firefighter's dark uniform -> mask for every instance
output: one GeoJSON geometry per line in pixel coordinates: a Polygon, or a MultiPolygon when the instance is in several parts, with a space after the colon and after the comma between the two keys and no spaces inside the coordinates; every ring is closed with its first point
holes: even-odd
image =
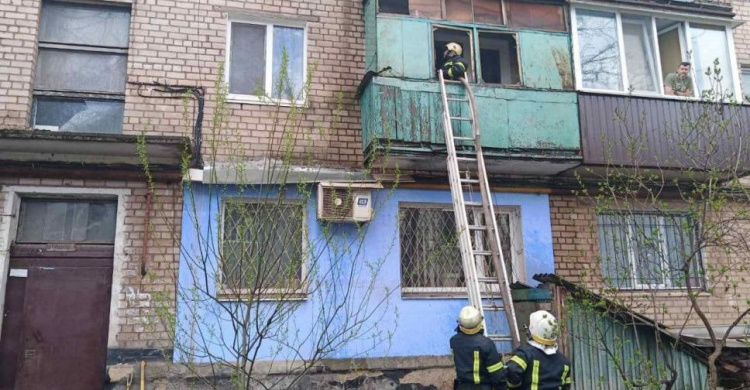
{"type": "Polygon", "coordinates": [[[571,385],[571,380],[570,361],[561,353],[557,352],[551,355],[547,355],[541,350],[530,345],[523,345],[515,350],[512,357],[508,363],[506,369],[506,375],[508,388],[514,390],[569,390],[571,385]]]}
{"type": "Polygon", "coordinates": [[[445,58],[443,66],[443,72],[445,77],[450,80],[458,80],[463,77],[464,77],[468,68],[468,62],[461,56],[455,54],[445,58]]]}
{"type": "Polygon", "coordinates": [[[476,334],[468,334],[457,328],[457,333],[449,340],[454,359],[457,375],[455,388],[461,390],[505,390],[505,371],[501,357],[492,341],[481,333],[481,328],[476,334]]]}

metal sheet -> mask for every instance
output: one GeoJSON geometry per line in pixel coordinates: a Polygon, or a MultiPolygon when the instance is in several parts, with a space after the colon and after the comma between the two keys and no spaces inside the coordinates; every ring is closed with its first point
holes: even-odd
{"type": "MultiPolygon", "coordinates": [[[[583,390],[623,390],[631,388],[619,373],[615,362],[619,362],[625,373],[627,378],[642,380],[646,378],[665,378],[667,371],[665,361],[671,361],[678,374],[675,390],[706,389],[707,367],[701,360],[679,349],[658,346],[654,328],[642,324],[637,326],[627,326],[607,315],[601,314],[577,302],[571,302],[568,307],[568,328],[565,332],[569,335],[570,356],[573,367],[573,388],[583,390]],[[602,345],[609,345],[609,353],[602,345]]],[[[665,336],[662,341],[672,340],[665,336]]]]}
{"type": "Polygon", "coordinates": [[[636,160],[641,167],[673,168],[683,166],[697,167],[695,161],[701,161],[707,158],[706,148],[716,146],[717,150],[709,154],[711,158],[705,166],[718,168],[740,160],[746,168],[750,166],[750,148],[744,148],[742,132],[750,123],[750,106],[724,105],[720,111],[714,106],[700,102],[658,98],[648,98],[579,93],[579,111],[584,163],[595,165],[633,164],[636,160]],[[717,129],[726,125],[726,131],[717,129]],[[738,151],[741,144],[744,150],[738,151]]]}

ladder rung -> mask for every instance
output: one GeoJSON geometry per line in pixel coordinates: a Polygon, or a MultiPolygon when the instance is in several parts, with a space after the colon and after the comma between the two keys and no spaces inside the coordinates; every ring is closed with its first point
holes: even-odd
{"type": "Polygon", "coordinates": [[[456,140],[463,140],[474,141],[474,139],[473,137],[457,136],[452,137],[456,140]]]}
{"type": "Polygon", "coordinates": [[[497,279],[493,277],[478,277],[477,280],[481,283],[493,283],[497,284],[497,279]]]}
{"type": "Polygon", "coordinates": [[[473,184],[478,184],[479,182],[479,180],[477,179],[462,179],[460,180],[462,183],[473,184]]]}
{"type": "Polygon", "coordinates": [[[468,117],[451,117],[451,120],[466,121],[473,121],[473,119],[468,117]]]}
{"type": "Polygon", "coordinates": [[[456,157],[457,161],[463,161],[472,162],[476,162],[477,160],[477,158],[473,157],[456,157]]]}
{"type": "Polygon", "coordinates": [[[483,310],[486,311],[494,311],[498,312],[501,311],[505,311],[505,308],[500,306],[483,306],[483,310]]]}
{"type": "Polygon", "coordinates": [[[470,225],[468,226],[469,230],[486,230],[487,228],[487,226],[481,225],[470,225]]]}
{"type": "Polygon", "coordinates": [[[483,203],[481,202],[466,201],[464,202],[465,206],[470,207],[479,207],[483,206],[483,203]]]}
{"type": "Polygon", "coordinates": [[[472,253],[476,256],[488,256],[492,255],[492,252],[488,251],[481,250],[477,250],[472,253]]]}
{"type": "Polygon", "coordinates": [[[448,101],[455,101],[462,102],[466,102],[470,101],[468,99],[460,98],[447,98],[448,101]]]}

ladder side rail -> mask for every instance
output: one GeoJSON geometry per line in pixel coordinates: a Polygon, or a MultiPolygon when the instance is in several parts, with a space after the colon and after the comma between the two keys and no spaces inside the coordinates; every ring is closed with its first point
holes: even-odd
{"type": "Polygon", "coordinates": [[[453,199],[454,215],[462,260],[464,275],[467,287],[467,291],[470,304],[476,307],[484,316],[479,288],[478,278],[474,261],[474,255],[472,250],[471,241],[462,189],[460,183],[460,172],[459,172],[449,108],[442,70],[439,70],[439,78],[440,82],[442,99],[444,108],[443,113],[445,137],[448,155],[447,160],[451,191],[453,199]]]}
{"type": "Polygon", "coordinates": [[[466,88],[472,117],[474,118],[472,125],[474,133],[476,154],[478,165],[478,176],[483,202],[483,206],[485,217],[485,225],[489,227],[488,238],[492,254],[492,262],[497,274],[498,281],[500,285],[500,291],[509,325],[513,346],[514,349],[520,346],[520,335],[510,288],[510,284],[504,257],[500,243],[499,231],[495,217],[494,206],[487,176],[481,144],[481,135],[476,107],[474,94],[470,86],[466,80],[462,78],[462,82],[466,88]]]}

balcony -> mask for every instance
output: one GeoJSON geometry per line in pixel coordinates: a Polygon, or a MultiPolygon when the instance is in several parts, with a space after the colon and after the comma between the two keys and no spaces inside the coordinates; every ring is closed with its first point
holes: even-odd
{"type": "Polygon", "coordinates": [[[750,168],[749,137],[742,137],[744,129],[750,127],[750,105],[710,104],[694,100],[621,96],[604,94],[580,93],[578,102],[584,164],[588,166],[632,166],[670,170],[689,170],[726,169],[736,164],[741,169],[750,168]]]}
{"type": "MultiPolygon", "coordinates": [[[[487,168],[489,173],[531,175],[551,175],[580,164],[578,121],[576,109],[576,95],[572,93],[531,91],[477,86],[475,90],[483,150],[487,160],[487,168]]],[[[444,171],[446,151],[442,115],[443,111],[438,83],[430,81],[409,81],[376,76],[367,88],[361,98],[363,125],[363,146],[368,157],[377,159],[376,165],[398,166],[403,169],[431,170],[444,171]]],[[[465,93],[461,85],[448,85],[448,93],[459,95],[465,93]]],[[[465,124],[453,130],[460,134],[470,134],[470,126],[465,124]]],[[[454,116],[467,115],[454,105],[452,112],[454,116]]]]}
{"type": "MultiPolygon", "coordinates": [[[[448,42],[457,42],[463,47],[463,55],[470,63],[469,76],[477,101],[478,118],[487,168],[489,174],[544,176],[553,175],[580,164],[580,136],[578,126],[577,96],[574,90],[572,63],[570,56],[570,34],[563,29],[554,31],[518,27],[511,23],[504,25],[462,22],[409,15],[396,15],[377,12],[376,2],[369,1],[365,10],[366,70],[379,73],[361,91],[362,137],[365,155],[379,167],[438,172],[445,174],[446,149],[442,119],[443,107],[435,70],[441,65],[443,45],[448,42]]],[[[465,91],[461,85],[448,85],[448,94],[463,95],[465,91]]],[[[451,108],[453,116],[464,116],[457,105],[451,108]]],[[[456,131],[468,135],[470,126],[465,124],[456,131]]]]}

